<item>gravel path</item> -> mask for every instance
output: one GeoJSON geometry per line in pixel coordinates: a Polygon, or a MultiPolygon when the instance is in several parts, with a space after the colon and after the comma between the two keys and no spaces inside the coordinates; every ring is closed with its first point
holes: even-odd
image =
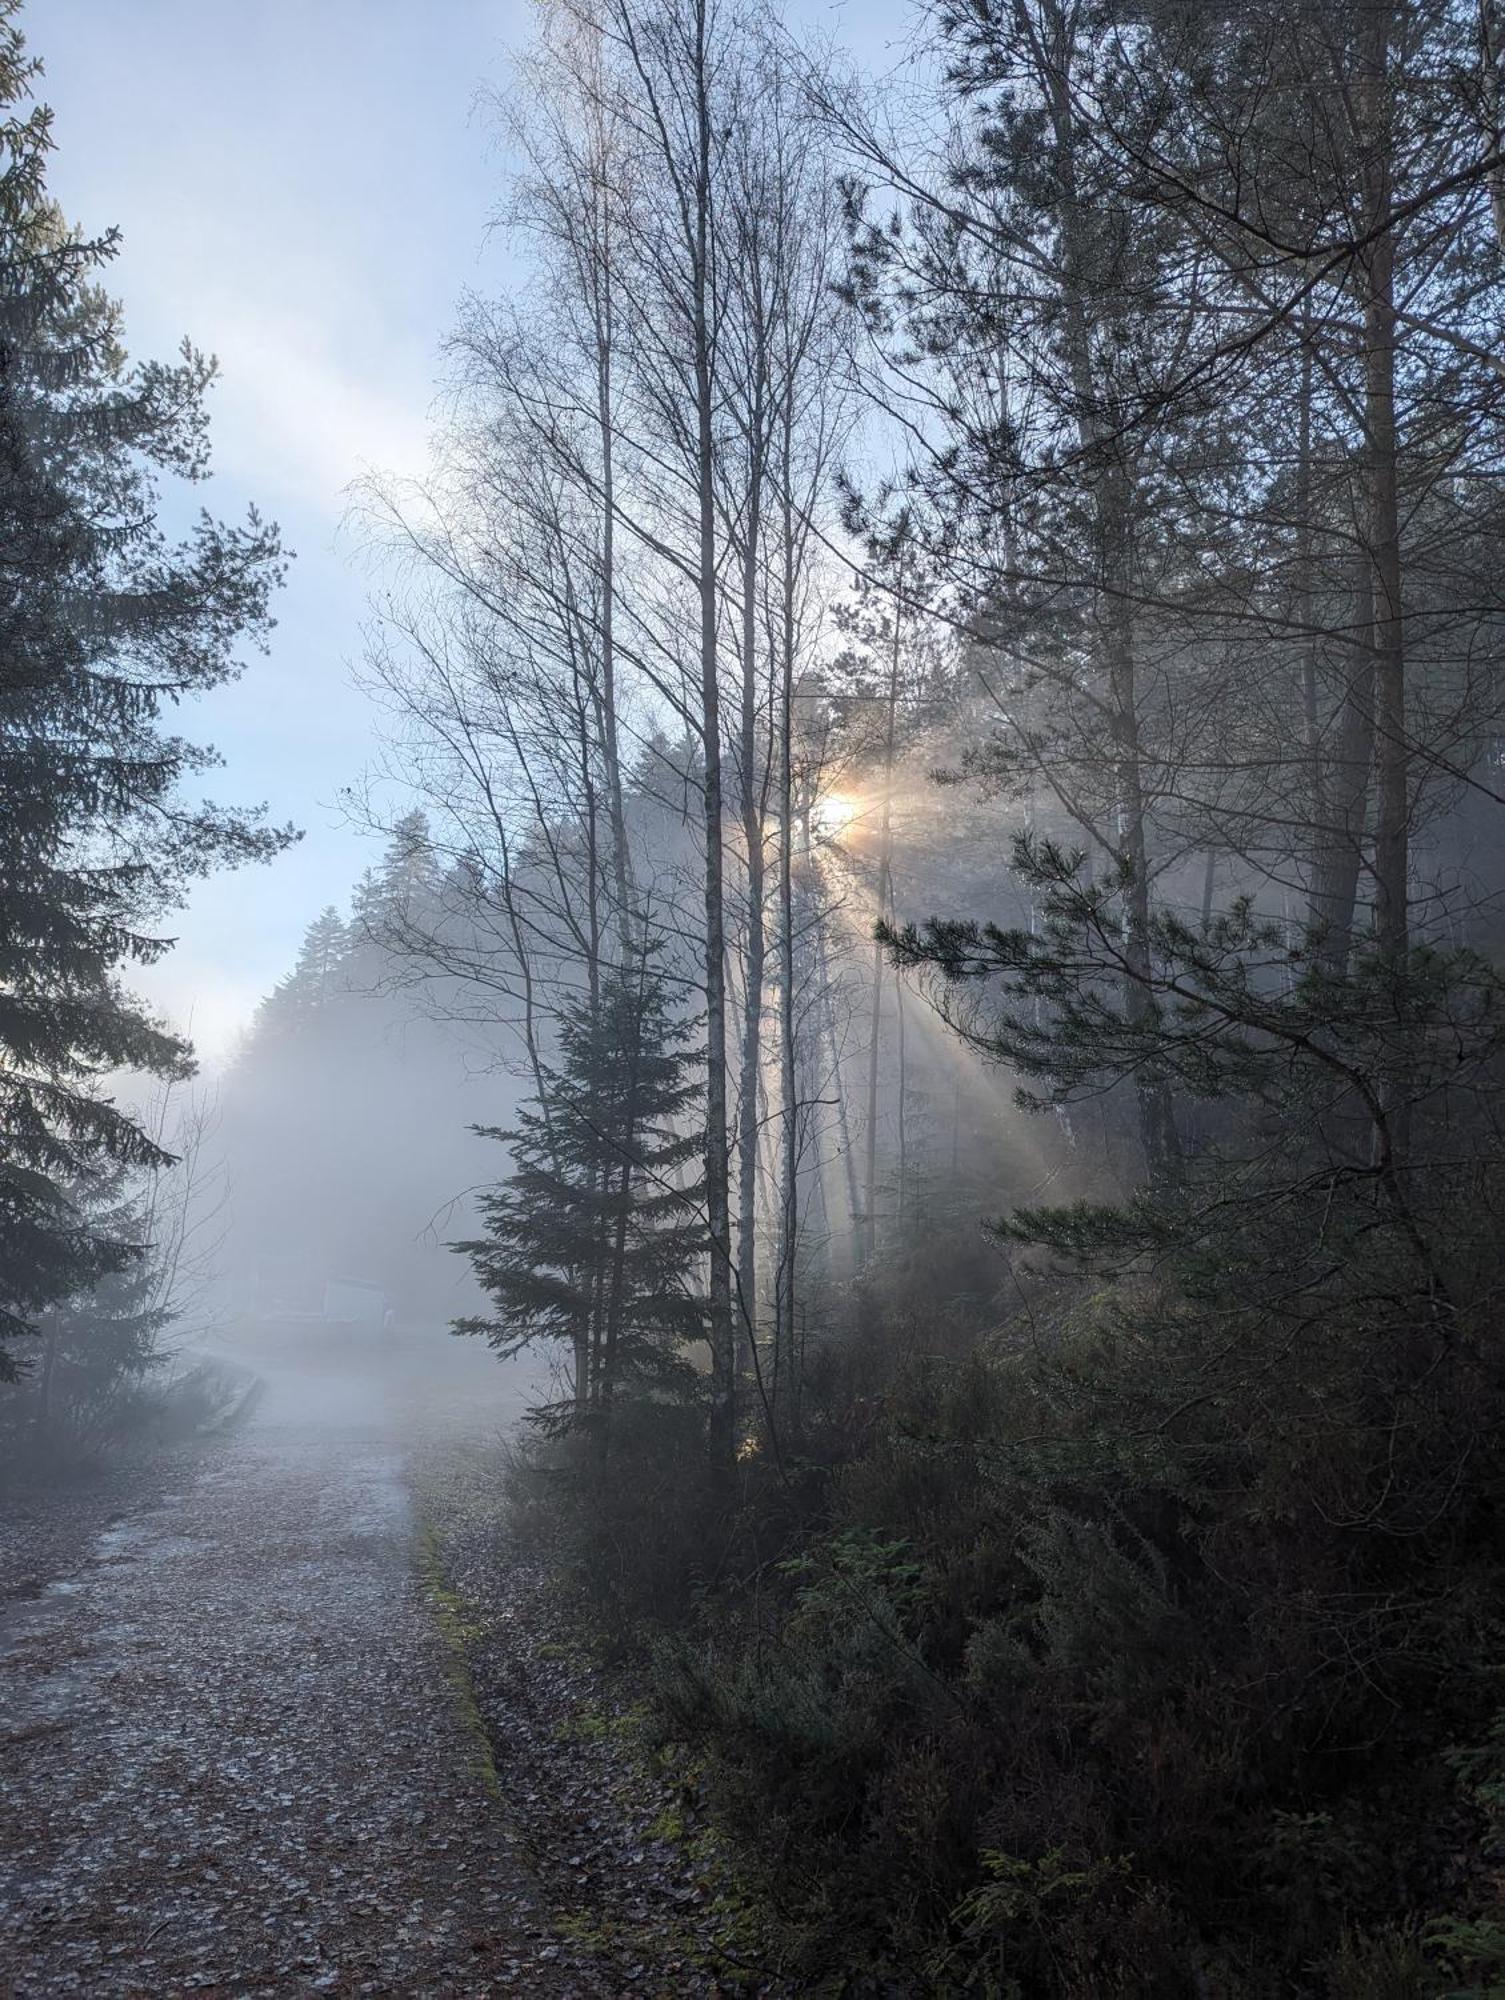
{"type": "Polygon", "coordinates": [[[173,1492],[100,1534],[81,1568],[0,1612],[0,1993],[28,1996],[293,1993],[594,1995],[604,1988],[552,1940],[535,1887],[512,1849],[504,1796],[447,1674],[453,1669],[419,1574],[407,1465],[451,1431],[472,1438],[502,1429],[516,1404],[490,1357],[438,1340],[362,1374],[338,1355],[297,1374],[274,1368],[255,1412],[173,1492]]]}

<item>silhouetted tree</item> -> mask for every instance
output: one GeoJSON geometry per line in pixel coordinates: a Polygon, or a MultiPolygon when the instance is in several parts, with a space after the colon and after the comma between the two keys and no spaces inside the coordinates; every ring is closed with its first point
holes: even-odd
{"type": "Polygon", "coordinates": [[[188,880],[222,864],[269,858],[292,836],[260,825],[258,814],[226,810],[186,797],[182,786],[216,760],[162,727],[163,711],[234,676],[237,641],[264,633],[281,563],[277,533],[253,513],[237,528],[202,516],[178,541],[158,524],[158,475],[200,480],[208,471],[204,398],[215,364],[186,344],[175,364],[127,363],[117,309],[96,283],[118,248],[114,232],[88,240],[69,227],[45,190],[50,112],[26,103],[37,75],[9,4],[0,9],[0,1254],[0,1374],[14,1371],[2,1343],[33,1329],[39,1312],[128,1264],[138,1247],[78,1195],[101,1172],[163,1164],[166,1157],[137,1121],[102,1093],[99,1079],[121,1069],[175,1078],[191,1068],[190,1048],[121,987],[119,967],[153,962],[170,947],[155,925],[188,880]]]}
{"type": "Polygon", "coordinates": [[[547,1099],[523,1111],[516,1131],[481,1130],[513,1148],[510,1176],[481,1205],[485,1236],[452,1246],[468,1257],[496,1307],[492,1317],[457,1320],[455,1331],[480,1336],[505,1354],[539,1342],[561,1344],[569,1358],[571,1396],[564,1418],[605,1422],[620,1396],[690,1391],[696,1381],[686,1351],[706,1334],[705,1306],[694,1280],[707,1252],[701,1187],[685,1179],[702,1143],[693,1115],[703,1093],[687,1025],[673,1017],[653,965],[641,954],[635,963],[607,971],[594,1004],[585,998],[564,1006],[558,1025],[558,1059],[549,1069],[547,1099]]]}

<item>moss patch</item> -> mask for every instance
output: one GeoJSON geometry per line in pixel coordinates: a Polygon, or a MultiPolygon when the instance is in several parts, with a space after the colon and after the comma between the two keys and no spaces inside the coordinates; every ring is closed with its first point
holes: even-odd
{"type": "Polygon", "coordinates": [[[477,1701],[469,1660],[469,1649],[486,1631],[485,1621],[478,1618],[463,1596],[449,1585],[444,1573],[439,1535],[431,1523],[421,1523],[417,1543],[419,1572],[430,1609],[443,1646],[445,1676],[453,1692],[470,1741],[472,1765],[490,1796],[500,1801],[501,1789],[490,1736],[477,1701]]]}

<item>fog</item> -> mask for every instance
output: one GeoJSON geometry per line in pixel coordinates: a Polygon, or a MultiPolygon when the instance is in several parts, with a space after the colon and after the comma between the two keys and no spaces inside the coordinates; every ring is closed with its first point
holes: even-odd
{"type": "Polygon", "coordinates": [[[820,12],[796,0],[546,0],[538,7],[194,9],[0,5],[0,1990],[23,1995],[1009,1996],[1009,2000],[1450,2000],[1505,1991],[1505,1732],[1498,1673],[1505,1404],[1498,1335],[1505,1235],[1505,4],[1465,0],[1248,0],[1243,8],[1082,0],[820,12]]]}

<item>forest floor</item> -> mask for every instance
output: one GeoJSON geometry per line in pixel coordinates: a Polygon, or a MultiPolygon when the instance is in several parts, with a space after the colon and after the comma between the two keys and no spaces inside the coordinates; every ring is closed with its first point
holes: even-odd
{"type": "Polygon", "coordinates": [[[555,1768],[567,1749],[557,1690],[515,1710],[511,1733],[489,1736],[470,1659],[486,1629],[445,1577],[446,1563],[482,1554],[442,1495],[465,1490],[456,1455],[491,1466],[522,1397],[487,1355],[439,1338],[373,1358],[334,1351],[295,1368],[273,1358],[258,1402],[225,1436],[171,1454],[155,1487],[143,1472],[85,1498],[59,1496],[57,1520],[33,1497],[0,1622],[0,1992],[17,1995],[526,1995],[697,1994],[721,1991],[720,1978],[684,1958],[683,1908],[706,1895],[672,1840],[651,1854],[636,1825],[652,1795],[591,1796],[577,1765],[555,1768]],[[635,1954],[587,1919],[596,1869],[642,1849],[642,1873],[660,1882],[635,1954]]]}
{"type": "MultiPolygon", "coordinates": [[[[791,1985],[777,1974],[767,1915],[740,1882],[736,1858],[714,1829],[694,1765],[681,1749],[654,1750],[631,1672],[604,1635],[572,1611],[545,1565],[514,1545],[497,1457],[459,1452],[431,1465],[421,1487],[432,1555],[463,1662],[467,1691],[504,1781],[507,1808],[547,1895],[558,1934],[586,1949],[611,1991],[661,1997],[736,1994],[770,2000],[813,1989],[791,1985]]],[[[848,1992],[840,1980],[821,1992],[848,1992]]]]}
{"type": "Polygon", "coordinates": [[[249,1408],[263,1386],[257,1372],[218,1355],[180,1357],[179,1380],[186,1379],[194,1362],[205,1364],[201,1372],[214,1377],[215,1396],[210,1401],[185,1408],[171,1401],[157,1422],[139,1427],[108,1453],[90,1456],[48,1478],[25,1461],[0,1467],[0,1609],[17,1599],[41,1596],[52,1581],[66,1576],[85,1561],[97,1536],[132,1512],[149,1506],[170,1489],[191,1480],[202,1465],[222,1448],[224,1426],[249,1408]]]}

